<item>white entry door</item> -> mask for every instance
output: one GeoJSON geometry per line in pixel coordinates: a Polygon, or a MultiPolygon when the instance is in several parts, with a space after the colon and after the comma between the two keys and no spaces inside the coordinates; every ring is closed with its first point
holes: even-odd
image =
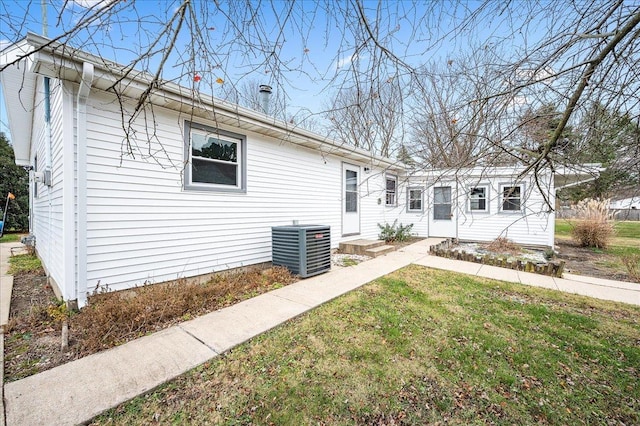
{"type": "Polygon", "coordinates": [[[438,237],[449,237],[453,238],[457,237],[456,194],[455,182],[449,183],[439,183],[431,187],[430,192],[431,210],[429,213],[429,236],[438,237]]]}
{"type": "Polygon", "coordinates": [[[360,168],[343,162],[342,170],[342,236],[352,235],[356,235],[360,233],[360,210],[361,210],[359,194],[360,172],[360,168]]]}

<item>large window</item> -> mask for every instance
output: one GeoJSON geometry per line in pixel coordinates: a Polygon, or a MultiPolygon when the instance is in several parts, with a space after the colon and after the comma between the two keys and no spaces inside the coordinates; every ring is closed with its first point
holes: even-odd
{"type": "Polygon", "coordinates": [[[385,206],[396,206],[397,202],[397,176],[387,175],[386,178],[386,197],[385,206]]]}
{"type": "Polygon", "coordinates": [[[451,187],[449,186],[445,186],[441,187],[434,187],[434,220],[452,220],[452,210],[451,187]]]}
{"type": "Polygon", "coordinates": [[[517,212],[522,210],[522,201],[523,189],[522,185],[502,185],[501,188],[501,207],[502,211],[509,212],[517,212]]]}
{"type": "Polygon", "coordinates": [[[407,212],[423,212],[423,190],[420,188],[409,188],[407,198],[407,212]]]}
{"type": "Polygon", "coordinates": [[[245,189],[245,138],[242,136],[201,125],[187,122],[185,132],[189,140],[186,154],[187,158],[187,166],[185,170],[185,189],[205,190],[240,191],[245,189]]]}
{"type": "Polygon", "coordinates": [[[478,186],[470,188],[469,193],[469,211],[484,212],[488,211],[488,206],[487,202],[488,196],[488,186],[478,186]]]}

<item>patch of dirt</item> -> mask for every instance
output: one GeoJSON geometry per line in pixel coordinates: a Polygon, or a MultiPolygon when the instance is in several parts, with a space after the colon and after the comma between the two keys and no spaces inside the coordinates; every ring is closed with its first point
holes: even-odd
{"type": "Polygon", "coordinates": [[[565,267],[564,271],[572,274],[589,276],[599,278],[623,281],[634,282],[628,274],[607,266],[606,263],[615,263],[616,257],[607,254],[594,252],[591,248],[582,247],[572,240],[556,240],[557,253],[557,260],[561,260],[565,261],[565,267]]]}
{"type": "Polygon", "coordinates": [[[13,381],[62,364],[74,358],[74,354],[70,352],[62,352],[61,347],[61,328],[48,313],[49,308],[55,308],[57,304],[55,295],[48,283],[43,270],[33,273],[18,274],[14,277],[9,322],[6,328],[4,347],[4,365],[5,381],[13,381]]]}

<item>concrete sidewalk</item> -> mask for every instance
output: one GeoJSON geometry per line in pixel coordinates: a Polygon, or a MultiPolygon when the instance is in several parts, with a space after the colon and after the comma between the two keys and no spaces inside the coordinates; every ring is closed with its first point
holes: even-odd
{"type": "Polygon", "coordinates": [[[294,317],[380,277],[412,263],[435,268],[583,294],[604,299],[622,301],[640,305],[640,285],[600,280],[590,282],[553,278],[494,267],[440,258],[428,255],[429,246],[441,240],[427,239],[405,247],[397,251],[352,267],[335,269],[325,274],[310,278],[259,296],[117,347],[5,385],[6,422],[8,426],[49,424],[68,425],[85,422],[109,408],[148,391],[202,363],[294,317]]]}

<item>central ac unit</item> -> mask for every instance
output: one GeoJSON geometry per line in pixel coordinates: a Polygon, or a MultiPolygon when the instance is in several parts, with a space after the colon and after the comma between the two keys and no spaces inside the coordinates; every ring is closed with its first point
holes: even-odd
{"type": "Polygon", "coordinates": [[[304,278],[327,272],[331,267],[331,246],[330,227],[322,225],[293,225],[272,227],[272,265],[286,266],[292,273],[304,278]]]}

